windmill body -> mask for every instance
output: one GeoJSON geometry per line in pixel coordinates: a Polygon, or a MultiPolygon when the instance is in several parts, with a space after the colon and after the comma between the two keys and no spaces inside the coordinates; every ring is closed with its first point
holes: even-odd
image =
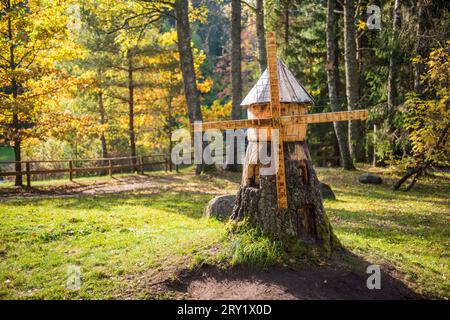
{"type": "Polygon", "coordinates": [[[292,237],[303,242],[323,243],[328,249],[334,241],[332,230],[324,211],[317,177],[313,167],[306,139],[308,124],[366,119],[368,115],[367,110],[313,114],[308,113],[310,105],[315,101],[306,90],[295,78],[283,62],[276,57],[276,40],[274,32],[267,35],[268,68],[240,105],[247,109],[248,119],[244,120],[212,122],[202,124],[202,130],[215,129],[238,129],[247,128],[249,144],[247,148],[241,185],[231,219],[240,220],[246,218],[253,225],[277,237],[292,237]],[[262,147],[272,149],[272,157],[276,164],[276,172],[271,174],[263,174],[266,166],[258,156],[262,147]]]}

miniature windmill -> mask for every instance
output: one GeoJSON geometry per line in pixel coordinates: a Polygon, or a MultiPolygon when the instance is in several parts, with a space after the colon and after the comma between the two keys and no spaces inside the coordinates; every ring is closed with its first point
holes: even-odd
{"type": "MultiPolygon", "coordinates": [[[[314,103],[313,99],[287,68],[283,62],[276,58],[276,38],[275,33],[267,33],[268,68],[244,100],[240,106],[247,108],[249,119],[245,120],[210,122],[202,124],[201,129],[205,131],[211,129],[219,129],[223,130],[248,128],[248,142],[262,142],[259,133],[259,129],[268,129],[266,141],[270,141],[271,137],[270,130],[278,129],[278,143],[274,143],[275,153],[279,157],[276,162],[278,166],[276,173],[277,206],[281,209],[287,209],[288,203],[286,184],[284,142],[295,142],[304,141],[306,137],[307,125],[311,123],[323,123],[330,122],[368,119],[368,110],[362,110],[313,114],[308,114],[308,105],[314,103]]],[[[246,160],[243,173],[243,185],[247,184],[251,175],[258,174],[246,160]]],[[[246,159],[255,151],[248,147],[246,159]]]]}

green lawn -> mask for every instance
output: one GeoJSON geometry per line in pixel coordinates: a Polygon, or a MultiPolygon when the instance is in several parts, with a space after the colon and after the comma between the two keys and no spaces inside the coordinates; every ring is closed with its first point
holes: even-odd
{"type": "MultiPolygon", "coordinates": [[[[449,225],[450,203],[450,180],[448,175],[442,179],[433,179],[429,178],[419,182],[416,188],[409,192],[395,192],[385,185],[377,186],[356,184],[358,173],[350,173],[343,175],[337,170],[325,170],[320,172],[323,181],[331,184],[338,198],[337,201],[326,200],[325,205],[336,233],[344,246],[353,252],[371,262],[394,267],[399,271],[398,275],[415,291],[428,296],[444,298],[450,298],[450,230],[449,225]]],[[[385,180],[389,181],[391,176],[385,175],[385,180]]]]}
{"type": "Polygon", "coordinates": [[[0,227],[0,298],[43,298],[47,299],[64,298],[109,298],[127,286],[126,277],[151,269],[164,268],[170,265],[184,262],[191,263],[188,258],[194,259],[223,238],[225,232],[221,223],[201,218],[202,207],[210,198],[205,195],[196,195],[195,193],[167,192],[161,195],[133,195],[36,200],[13,200],[0,203],[1,222],[0,227]],[[82,290],[74,291],[66,289],[67,272],[73,266],[81,266],[82,290]]]}
{"type": "MultiPolygon", "coordinates": [[[[135,298],[146,298],[145,286],[138,285],[139,281],[151,281],[170,268],[192,266],[225,247],[226,233],[224,225],[218,221],[201,218],[203,207],[215,194],[230,192],[237,188],[238,175],[215,178],[205,177],[197,178],[184,173],[178,176],[168,174],[167,177],[179,177],[180,181],[175,182],[166,189],[158,192],[128,192],[112,195],[43,199],[33,198],[4,200],[0,202],[0,298],[35,298],[40,299],[102,298],[123,297],[125,291],[134,288],[128,296],[135,298]],[[82,284],[79,290],[67,290],[68,271],[75,266],[80,267],[82,284]]],[[[394,192],[387,186],[367,186],[357,183],[358,172],[347,173],[337,169],[320,169],[319,175],[323,181],[331,185],[338,197],[338,201],[325,200],[325,205],[337,235],[345,247],[365,260],[396,268],[399,277],[411,288],[422,294],[442,298],[450,296],[449,244],[450,234],[448,215],[449,211],[449,177],[421,181],[417,188],[409,193],[394,192]]],[[[390,177],[387,172],[381,172],[389,183],[390,177]]]]}

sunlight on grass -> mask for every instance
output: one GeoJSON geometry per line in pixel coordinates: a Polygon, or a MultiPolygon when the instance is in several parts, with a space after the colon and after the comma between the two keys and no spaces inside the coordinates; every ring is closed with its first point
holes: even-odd
{"type": "Polygon", "coordinates": [[[409,192],[395,192],[385,185],[378,186],[355,184],[358,172],[339,175],[340,180],[335,177],[335,170],[319,170],[320,176],[324,182],[331,184],[337,196],[337,201],[325,200],[325,206],[329,215],[335,231],[344,246],[373,263],[392,265],[401,272],[410,286],[420,293],[437,297],[449,297],[450,291],[449,241],[450,237],[450,231],[448,217],[450,211],[449,200],[449,185],[448,180],[424,179],[416,188],[409,192]]]}
{"type": "Polygon", "coordinates": [[[150,268],[164,267],[164,263],[180,261],[212,246],[222,238],[224,230],[219,222],[201,218],[202,206],[208,199],[200,195],[183,195],[172,193],[167,193],[162,196],[124,196],[73,198],[69,199],[23,200],[6,201],[0,204],[2,222],[0,226],[1,241],[0,292],[3,298],[44,298],[48,299],[63,298],[109,298],[124,284],[120,275],[137,273],[150,268]],[[81,267],[82,286],[80,291],[71,291],[66,289],[67,269],[73,265],[81,267]]]}

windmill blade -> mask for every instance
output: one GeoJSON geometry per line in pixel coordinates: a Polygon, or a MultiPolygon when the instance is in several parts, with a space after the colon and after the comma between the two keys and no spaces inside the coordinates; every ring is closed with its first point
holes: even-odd
{"type": "Polygon", "coordinates": [[[239,120],[221,121],[200,123],[196,123],[191,126],[191,131],[198,130],[204,131],[212,129],[225,130],[229,130],[233,129],[233,130],[249,128],[268,128],[272,126],[272,118],[264,118],[262,119],[255,119],[239,120]]]}
{"type": "Polygon", "coordinates": [[[354,110],[356,111],[334,112],[328,113],[312,114],[308,114],[306,118],[307,118],[307,123],[318,123],[335,122],[353,120],[366,120],[368,117],[368,110],[354,110]]]}
{"type": "MultiPolygon", "coordinates": [[[[280,121],[281,125],[322,123],[343,121],[356,120],[366,120],[368,117],[368,110],[357,110],[353,111],[323,113],[311,114],[292,116],[281,116],[280,121]]],[[[213,129],[224,130],[252,128],[269,128],[274,125],[273,118],[262,118],[258,119],[236,120],[199,123],[192,125],[191,129],[193,132],[196,127],[203,131],[213,129]]]]}
{"type": "Polygon", "coordinates": [[[368,110],[357,110],[353,111],[334,112],[326,113],[322,113],[312,114],[293,116],[287,116],[281,117],[281,122],[283,125],[300,124],[304,124],[323,123],[344,121],[353,120],[366,120],[368,117],[368,110]]]}
{"type": "Polygon", "coordinates": [[[270,97],[270,104],[273,126],[273,128],[278,130],[279,134],[279,139],[278,143],[273,143],[275,155],[278,155],[278,161],[276,161],[277,169],[276,176],[277,198],[277,206],[281,209],[287,209],[288,205],[287,198],[285,169],[284,144],[283,130],[281,130],[281,108],[279,88],[278,69],[278,63],[276,55],[276,38],[275,33],[272,32],[267,34],[268,67],[269,73],[270,97]]]}

